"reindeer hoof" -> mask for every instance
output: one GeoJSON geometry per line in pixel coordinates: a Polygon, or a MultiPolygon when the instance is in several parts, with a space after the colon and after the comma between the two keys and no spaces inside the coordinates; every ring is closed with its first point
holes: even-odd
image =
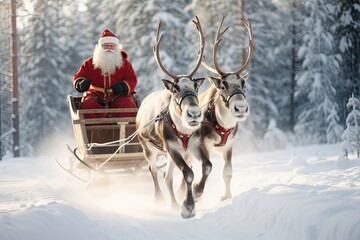
{"type": "Polygon", "coordinates": [[[194,217],[195,215],[195,205],[189,206],[187,206],[183,205],[182,207],[182,211],[181,214],[182,218],[188,219],[194,217]]]}

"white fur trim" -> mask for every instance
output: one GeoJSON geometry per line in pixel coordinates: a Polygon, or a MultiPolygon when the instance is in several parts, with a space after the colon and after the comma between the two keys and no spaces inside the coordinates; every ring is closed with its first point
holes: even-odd
{"type": "Polygon", "coordinates": [[[99,39],[98,42],[98,43],[100,46],[104,44],[105,43],[113,43],[117,45],[119,45],[119,39],[115,37],[103,37],[99,39]]]}

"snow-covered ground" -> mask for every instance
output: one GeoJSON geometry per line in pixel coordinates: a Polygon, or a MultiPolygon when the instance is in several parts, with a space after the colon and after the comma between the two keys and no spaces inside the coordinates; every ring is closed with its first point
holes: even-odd
{"type": "Polygon", "coordinates": [[[214,165],[203,195],[196,206],[197,214],[193,219],[182,219],[179,212],[169,209],[169,203],[162,206],[154,205],[152,199],[153,189],[150,177],[116,177],[92,184],[85,188],[83,183],[70,176],[57,165],[55,158],[66,165],[69,156],[63,143],[57,142],[57,150],[55,154],[48,151],[45,155],[35,158],[6,158],[0,161],[0,240],[16,239],[37,240],[62,239],[90,240],[111,239],[211,239],[324,240],[360,240],[360,160],[352,155],[350,160],[345,160],[340,157],[340,144],[293,148],[271,152],[240,154],[241,146],[237,146],[234,153],[233,162],[234,171],[232,184],[233,198],[224,202],[219,202],[224,188],[221,176],[222,161],[214,154],[212,161],[214,165]]]}

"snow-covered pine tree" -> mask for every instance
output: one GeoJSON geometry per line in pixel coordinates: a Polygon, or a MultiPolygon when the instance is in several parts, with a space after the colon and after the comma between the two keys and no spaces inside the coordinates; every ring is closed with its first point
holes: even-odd
{"type": "Polygon", "coordinates": [[[302,16],[304,24],[301,30],[303,35],[303,42],[298,52],[299,56],[302,61],[302,68],[297,75],[297,101],[300,106],[300,110],[295,130],[300,142],[308,144],[315,143],[326,143],[339,141],[341,136],[337,135],[342,131],[342,127],[339,123],[339,119],[336,114],[339,110],[336,100],[336,90],[333,84],[339,77],[339,72],[341,57],[334,53],[334,40],[333,36],[329,31],[330,25],[333,21],[331,5],[325,4],[324,0],[315,0],[307,3],[306,15],[302,16]]]}
{"type": "Polygon", "coordinates": [[[337,81],[335,86],[338,90],[338,101],[342,110],[339,114],[341,123],[345,121],[347,114],[346,108],[345,106],[348,100],[348,96],[354,93],[356,97],[360,95],[360,38],[360,3],[356,0],[350,0],[346,1],[340,0],[330,0],[334,6],[334,10],[335,20],[332,26],[332,29],[335,35],[336,49],[342,55],[343,63],[340,72],[340,77],[341,81],[337,81]]]}
{"type": "MultiPolygon", "coordinates": [[[[252,23],[254,39],[254,54],[250,69],[251,75],[247,82],[248,98],[251,113],[249,118],[245,123],[255,136],[264,136],[269,125],[270,119],[274,119],[278,122],[282,122],[281,126],[285,126],[284,121],[285,117],[279,114],[279,108],[284,101],[284,97],[291,91],[288,90],[290,73],[285,73],[285,69],[291,69],[283,66],[289,64],[289,60],[285,60],[284,56],[290,55],[288,41],[289,38],[284,30],[289,23],[283,21],[283,11],[281,14],[277,5],[272,1],[244,1],[244,7],[245,17],[250,19],[252,23]]],[[[281,114],[285,114],[283,111],[281,114]]]]}
{"type": "Polygon", "coordinates": [[[26,155],[34,151],[43,139],[47,137],[57,130],[60,130],[69,119],[67,114],[64,114],[64,109],[67,109],[65,100],[66,94],[64,86],[68,83],[64,76],[62,67],[65,61],[63,57],[63,44],[60,43],[58,15],[60,11],[60,6],[59,1],[50,1],[34,0],[32,6],[33,11],[28,19],[28,24],[23,28],[24,32],[20,41],[20,50],[21,54],[20,61],[20,85],[19,89],[20,95],[20,120],[22,153],[26,155]]]}
{"type": "Polygon", "coordinates": [[[331,107],[330,108],[330,112],[329,110],[328,115],[326,118],[327,125],[326,132],[326,142],[329,143],[335,143],[339,141],[339,135],[340,137],[344,129],[339,123],[340,121],[338,109],[334,106],[333,106],[331,107]]]}
{"type": "Polygon", "coordinates": [[[345,153],[345,157],[348,158],[348,153],[355,151],[357,152],[357,157],[360,158],[360,102],[352,93],[352,97],[348,100],[347,107],[350,111],[346,119],[346,128],[342,135],[342,139],[343,141],[341,145],[342,149],[345,153]]]}

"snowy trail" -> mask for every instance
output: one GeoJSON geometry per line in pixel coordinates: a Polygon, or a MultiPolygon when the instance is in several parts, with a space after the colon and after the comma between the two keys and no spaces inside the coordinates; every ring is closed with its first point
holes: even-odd
{"type": "Polygon", "coordinates": [[[304,147],[266,153],[241,154],[234,152],[234,173],[232,185],[233,198],[220,204],[220,198],[224,189],[221,176],[222,162],[215,154],[213,158],[213,171],[210,176],[203,196],[197,204],[197,215],[192,219],[182,219],[178,211],[169,210],[169,201],[163,206],[155,206],[152,201],[153,190],[151,178],[133,179],[129,177],[117,179],[113,184],[91,186],[84,190],[83,185],[59,169],[54,160],[48,157],[30,159],[26,158],[10,159],[0,162],[0,225],[1,239],[90,239],[221,239],[258,239],[345,240],[360,240],[360,159],[344,160],[338,158],[337,145],[304,147]]]}
{"type": "Polygon", "coordinates": [[[65,201],[56,197],[56,193],[50,187],[43,183],[36,180],[23,179],[19,178],[15,179],[1,176],[0,181],[0,225],[1,239],[7,240],[32,239],[88,239],[95,238],[100,239],[104,236],[93,229],[94,223],[85,216],[85,214],[74,208],[65,201]]]}

